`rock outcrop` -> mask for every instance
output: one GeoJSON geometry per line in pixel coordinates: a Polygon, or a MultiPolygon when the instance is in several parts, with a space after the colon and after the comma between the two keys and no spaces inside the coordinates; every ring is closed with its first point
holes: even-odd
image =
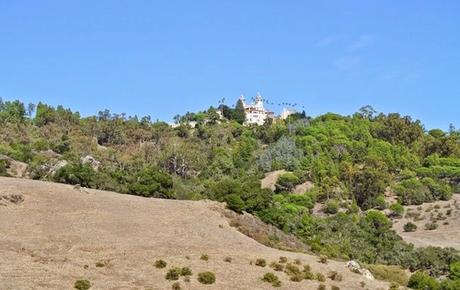
{"type": "Polygon", "coordinates": [[[369,270],[364,268],[356,261],[353,260],[348,262],[347,263],[346,265],[349,270],[355,273],[361,274],[364,277],[369,280],[375,280],[374,276],[372,274],[369,270]]]}
{"type": "Polygon", "coordinates": [[[80,161],[83,164],[88,164],[96,171],[97,171],[100,165],[100,162],[93,157],[94,156],[88,155],[86,156],[81,158],[80,161]]]}

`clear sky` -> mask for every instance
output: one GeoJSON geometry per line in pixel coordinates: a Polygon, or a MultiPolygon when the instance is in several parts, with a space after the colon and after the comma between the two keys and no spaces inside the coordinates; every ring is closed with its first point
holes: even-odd
{"type": "Polygon", "coordinates": [[[328,111],[349,115],[368,103],[378,111],[409,114],[425,123],[427,128],[448,128],[449,122],[460,128],[460,1],[367,1],[296,1],[262,0],[126,1],[72,1],[0,0],[0,96],[4,99],[19,98],[26,102],[44,101],[53,105],[62,104],[88,116],[108,107],[113,112],[144,115],[169,121],[176,114],[208,108],[224,96],[233,104],[241,93],[249,98],[259,92],[274,103],[285,102],[304,104],[307,114],[314,116],[328,111]]]}

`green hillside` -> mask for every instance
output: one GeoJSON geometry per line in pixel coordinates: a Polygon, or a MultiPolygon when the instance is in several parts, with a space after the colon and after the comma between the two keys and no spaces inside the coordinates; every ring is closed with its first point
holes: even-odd
{"type": "Polygon", "coordinates": [[[20,161],[30,165],[24,175],[30,178],[65,183],[135,195],[173,199],[210,199],[225,202],[236,212],[249,212],[287,232],[294,234],[311,247],[314,252],[333,258],[358,260],[364,263],[398,265],[413,271],[427,271],[414,275],[409,284],[416,289],[441,289],[437,288],[422,288],[428,283],[434,283],[443,289],[458,289],[460,258],[456,250],[447,248],[417,248],[405,242],[391,229],[392,223],[388,216],[401,214],[402,205],[415,205],[438,200],[449,200],[454,192],[460,192],[460,131],[453,127],[447,132],[438,129],[426,131],[420,121],[396,113],[382,114],[367,106],[351,116],[345,116],[329,113],[313,118],[300,114],[291,115],[287,120],[277,120],[261,126],[244,126],[240,110],[222,107],[224,118],[220,119],[215,109],[174,117],[178,124],[174,126],[150,118],[115,114],[107,110],[90,117],[82,117],[77,113],[59,106],[55,108],[45,104],[25,105],[19,101],[0,101],[0,157],[0,175],[9,175],[11,162],[20,161]],[[281,169],[289,172],[280,176],[276,184],[276,190],[261,189],[260,181],[265,173],[281,169]],[[313,189],[301,194],[292,193],[293,188],[307,181],[313,182],[313,189]],[[319,203],[323,205],[324,215],[313,215],[313,208],[319,203]],[[433,277],[450,276],[441,285],[424,274],[433,277]],[[389,207],[389,215],[382,212],[389,207]]]}

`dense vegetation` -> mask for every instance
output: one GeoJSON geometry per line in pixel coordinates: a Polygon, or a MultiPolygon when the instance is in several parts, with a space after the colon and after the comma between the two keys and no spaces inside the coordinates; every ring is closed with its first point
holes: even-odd
{"type": "MultiPolygon", "coordinates": [[[[224,105],[221,109],[225,118],[221,120],[215,109],[175,117],[176,127],[145,117],[129,116],[103,111],[96,116],[82,117],[77,113],[59,106],[55,108],[42,103],[26,106],[19,101],[0,101],[0,154],[29,164],[28,174],[31,178],[55,181],[143,196],[178,199],[209,199],[227,202],[230,208],[238,212],[247,211],[287,232],[297,235],[317,252],[332,257],[359,260],[366,263],[392,264],[415,270],[427,270],[432,277],[451,274],[450,265],[460,260],[455,250],[435,248],[417,249],[403,241],[391,228],[391,221],[380,211],[388,206],[385,196],[391,193],[397,194],[399,202],[391,208],[393,214],[401,215],[401,206],[450,199],[453,192],[460,192],[460,131],[451,126],[449,133],[438,129],[426,131],[420,122],[396,113],[378,114],[368,105],[350,117],[329,113],[313,118],[298,113],[283,121],[269,122],[262,126],[243,126],[244,114],[239,103],[234,110],[224,105]],[[266,172],[285,168],[289,173],[281,176],[276,185],[276,190],[261,189],[260,180],[266,172]],[[294,194],[290,191],[297,185],[306,181],[313,182],[314,188],[303,194],[294,194]],[[325,204],[326,217],[319,217],[311,213],[317,201],[325,204]],[[97,166],[81,158],[89,155],[98,161],[97,166]]],[[[0,175],[7,175],[8,160],[0,158],[0,175]]]]}

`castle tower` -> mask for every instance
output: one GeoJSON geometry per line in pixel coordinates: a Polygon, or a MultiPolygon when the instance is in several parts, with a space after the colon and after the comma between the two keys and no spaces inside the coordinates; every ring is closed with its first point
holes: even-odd
{"type": "Polygon", "coordinates": [[[255,98],[254,107],[255,108],[262,111],[265,111],[263,99],[260,93],[258,92],[255,98]]]}

